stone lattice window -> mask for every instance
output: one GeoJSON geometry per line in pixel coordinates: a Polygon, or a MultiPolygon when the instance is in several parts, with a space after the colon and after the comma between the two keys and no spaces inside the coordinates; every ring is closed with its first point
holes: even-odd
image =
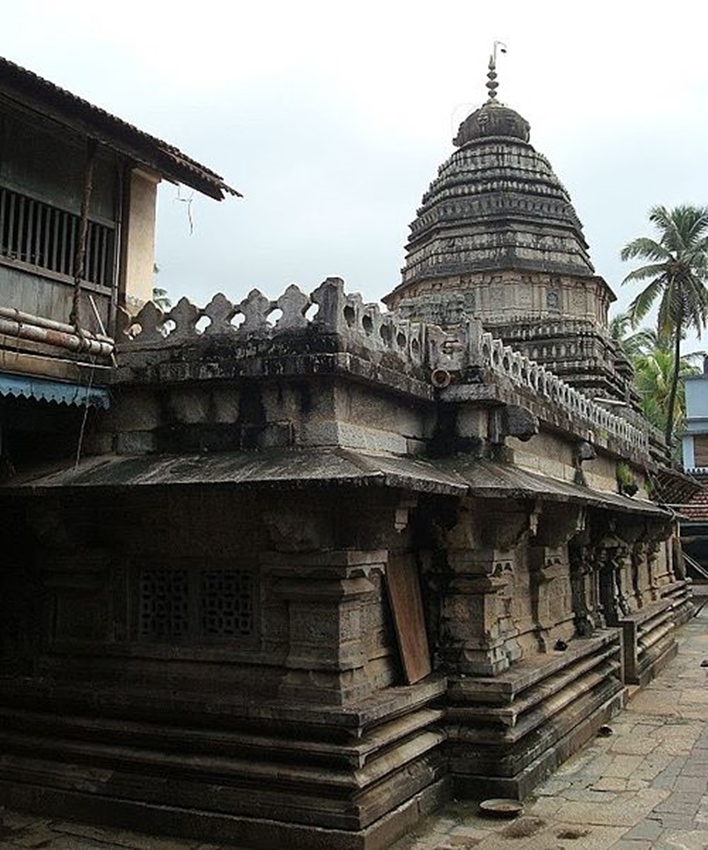
{"type": "Polygon", "coordinates": [[[173,640],[184,641],[219,641],[248,638],[254,631],[254,576],[251,570],[244,568],[196,568],[152,566],[142,568],[137,577],[137,613],[136,632],[139,640],[162,642],[173,640]]]}
{"type": "Polygon", "coordinates": [[[144,568],[140,575],[139,598],[139,634],[141,638],[183,638],[189,635],[189,578],[187,569],[158,568],[144,568]]]}
{"type": "Polygon", "coordinates": [[[253,626],[252,577],[250,570],[238,569],[223,569],[202,571],[202,631],[205,636],[224,637],[243,637],[251,634],[253,626]]]}

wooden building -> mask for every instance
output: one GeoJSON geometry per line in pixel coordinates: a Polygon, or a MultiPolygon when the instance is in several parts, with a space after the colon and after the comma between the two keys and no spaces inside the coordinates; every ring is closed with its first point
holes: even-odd
{"type": "Polygon", "coordinates": [[[163,179],[183,184],[219,200],[232,191],[219,176],[172,147],[7,60],[0,57],[0,436],[5,467],[17,467],[41,456],[62,456],[74,448],[85,405],[106,407],[116,314],[121,307],[135,311],[151,297],[154,265],[154,235],[157,184],[163,179]]]}

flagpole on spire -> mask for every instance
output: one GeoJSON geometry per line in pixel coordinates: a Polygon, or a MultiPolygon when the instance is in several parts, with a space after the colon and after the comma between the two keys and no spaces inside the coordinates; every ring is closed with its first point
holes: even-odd
{"type": "Polygon", "coordinates": [[[497,52],[506,53],[507,49],[506,44],[496,39],[493,43],[493,50],[490,56],[487,75],[488,79],[485,85],[489,91],[488,102],[495,102],[497,95],[497,89],[499,85],[497,81],[496,65],[497,57],[497,52]]]}

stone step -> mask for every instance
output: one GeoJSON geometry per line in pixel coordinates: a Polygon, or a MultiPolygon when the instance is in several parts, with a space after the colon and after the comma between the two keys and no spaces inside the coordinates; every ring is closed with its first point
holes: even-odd
{"type": "Polygon", "coordinates": [[[332,739],[316,740],[279,735],[276,723],[270,734],[259,735],[246,732],[183,727],[161,724],[76,715],[59,715],[0,706],[0,725],[5,731],[27,732],[53,739],[79,740],[135,747],[158,748],[162,751],[251,758],[282,762],[306,760],[310,764],[360,768],[383,750],[389,748],[402,739],[441,722],[443,710],[425,708],[367,730],[360,738],[349,737],[340,742],[332,739]]]}

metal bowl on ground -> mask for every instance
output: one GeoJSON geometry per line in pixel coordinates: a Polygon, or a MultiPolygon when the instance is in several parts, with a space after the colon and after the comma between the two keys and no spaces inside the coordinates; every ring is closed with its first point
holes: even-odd
{"type": "Polygon", "coordinates": [[[517,800],[500,798],[495,798],[482,801],[479,805],[480,811],[484,814],[492,817],[505,818],[512,818],[518,816],[523,810],[523,804],[517,800]]]}

